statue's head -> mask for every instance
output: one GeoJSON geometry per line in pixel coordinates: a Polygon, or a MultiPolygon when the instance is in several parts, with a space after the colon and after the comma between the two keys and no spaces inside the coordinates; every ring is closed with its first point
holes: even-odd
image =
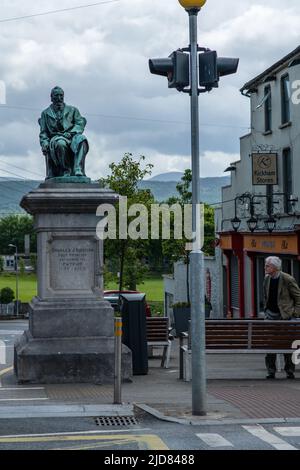
{"type": "Polygon", "coordinates": [[[64,101],[64,93],[63,89],[57,86],[51,90],[51,99],[52,103],[58,105],[63,103],[64,101]]]}

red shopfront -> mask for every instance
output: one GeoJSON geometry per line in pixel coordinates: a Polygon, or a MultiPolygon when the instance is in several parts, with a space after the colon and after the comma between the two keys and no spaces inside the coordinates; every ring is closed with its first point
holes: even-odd
{"type": "Polygon", "coordinates": [[[300,231],[295,232],[280,232],[271,234],[267,233],[224,233],[220,234],[220,246],[226,259],[225,268],[223,268],[223,279],[224,283],[223,294],[225,309],[224,313],[227,318],[242,318],[249,317],[256,318],[263,307],[263,294],[264,262],[265,258],[272,255],[278,256],[282,259],[283,265],[283,271],[287,272],[294,276],[299,284],[300,280],[300,231]],[[245,290],[248,286],[251,291],[250,299],[245,306],[245,290]]]}

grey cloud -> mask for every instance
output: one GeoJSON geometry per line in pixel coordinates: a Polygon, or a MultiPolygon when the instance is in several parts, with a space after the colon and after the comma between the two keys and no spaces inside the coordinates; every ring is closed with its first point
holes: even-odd
{"type": "MultiPolygon", "coordinates": [[[[0,34],[1,53],[0,76],[7,84],[8,105],[34,108],[33,110],[0,108],[0,152],[8,156],[13,155],[15,162],[27,159],[30,167],[41,166],[37,122],[41,110],[48,106],[50,89],[57,84],[64,88],[67,102],[78,107],[88,120],[86,133],[91,141],[89,169],[106,174],[110,161],[120,158],[126,150],[138,155],[144,153],[157,164],[164,155],[166,168],[172,168],[172,157],[176,168],[187,163],[190,151],[189,97],[168,89],[166,78],[149,75],[148,57],[165,57],[174,49],[188,44],[188,16],[175,0],[123,0],[119,3],[11,23],[2,23],[0,34]],[[126,119],[130,117],[149,118],[149,121],[126,119]],[[183,121],[177,123],[159,122],[164,121],[183,121]]],[[[250,4],[244,0],[209,0],[199,15],[199,44],[218,49],[219,54],[240,57],[239,74],[222,79],[219,89],[200,98],[200,122],[211,126],[201,126],[201,152],[206,155],[202,163],[209,171],[211,152],[224,152],[235,156],[239,151],[239,137],[248,131],[242,127],[249,125],[249,102],[239,94],[239,88],[248,80],[298,45],[298,27],[300,16],[298,0],[290,0],[286,7],[279,0],[269,1],[256,0],[250,4]],[[284,26],[284,34],[276,34],[280,21],[284,26]]],[[[1,18],[66,7],[74,5],[72,0],[41,2],[37,3],[30,0],[23,4],[16,0],[2,0],[1,18]]]]}

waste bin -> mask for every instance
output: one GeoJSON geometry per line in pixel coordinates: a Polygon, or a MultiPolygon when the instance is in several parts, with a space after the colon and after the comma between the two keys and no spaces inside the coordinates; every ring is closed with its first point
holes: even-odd
{"type": "Polygon", "coordinates": [[[123,323],[123,343],[131,349],[132,353],[132,361],[133,375],[146,375],[148,372],[148,356],[146,330],[146,311],[145,294],[121,294],[121,311],[123,323]]]}

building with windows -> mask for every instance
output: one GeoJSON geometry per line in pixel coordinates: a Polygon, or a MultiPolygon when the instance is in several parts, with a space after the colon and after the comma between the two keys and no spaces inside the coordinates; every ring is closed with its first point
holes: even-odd
{"type": "Polygon", "coordinates": [[[13,255],[4,255],[6,256],[2,256],[3,260],[3,267],[4,271],[11,271],[11,272],[15,271],[15,256],[13,255]]]}
{"type": "Polygon", "coordinates": [[[217,212],[216,222],[221,254],[223,316],[230,318],[258,317],[262,310],[263,300],[264,259],[272,254],[281,257],[283,261],[283,270],[291,274],[300,282],[300,55],[300,46],[243,86],[241,92],[249,102],[251,110],[251,132],[241,138],[240,147],[241,159],[231,164],[228,170],[231,172],[231,184],[222,189],[222,206],[217,212]]]}

